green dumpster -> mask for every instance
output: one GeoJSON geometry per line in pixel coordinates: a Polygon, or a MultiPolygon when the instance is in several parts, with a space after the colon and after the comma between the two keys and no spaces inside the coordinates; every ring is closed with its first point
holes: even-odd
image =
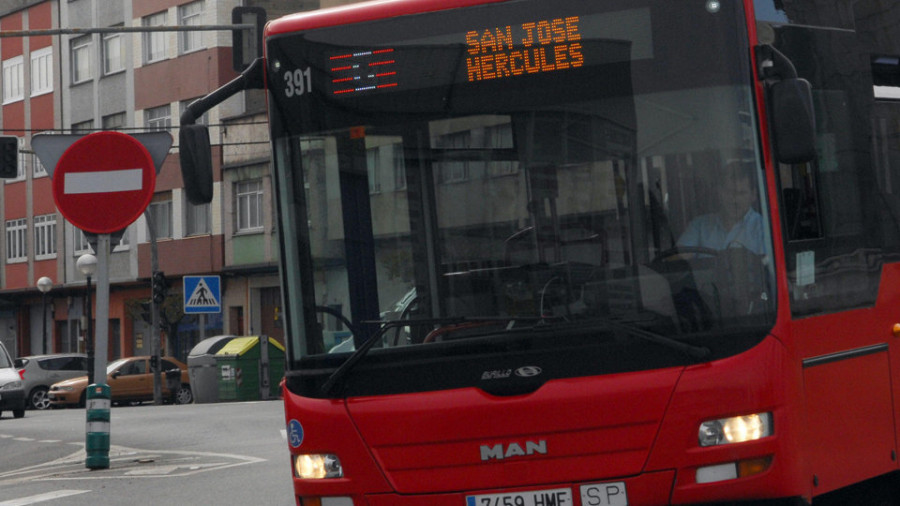
{"type": "Polygon", "coordinates": [[[244,401],[275,398],[279,393],[279,384],[284,374],[285,348],[273,338],[268,338],[268,363],[265,362],[259,336],[236,337],[215,354],[218,377],[218,387],[219,401],[244,401]],[[267,377],[263,377],[263,371],[268,371],[267,377]]]}

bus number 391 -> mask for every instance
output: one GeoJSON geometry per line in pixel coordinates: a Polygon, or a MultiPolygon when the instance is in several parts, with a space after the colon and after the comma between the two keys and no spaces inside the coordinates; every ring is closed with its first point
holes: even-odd
{"type": "Polygon", "coordinates": [[[287,98],[298,97],[303,95],[311,91],[311,75],[310,68],[308,67],[304,69],[297,69],[293,71],[286,71],[284,75],[285,85],[285,94],[287,98]]]}

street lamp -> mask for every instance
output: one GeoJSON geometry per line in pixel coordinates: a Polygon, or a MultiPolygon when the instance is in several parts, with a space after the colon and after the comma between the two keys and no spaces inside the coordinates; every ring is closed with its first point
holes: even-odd
{"type": "Polygon", "coordinates": [[[44,353],[49,353],[51,352],[48,341],[46,316],[47,294],[52,289],[53,281],[48,277],[45,276],[38,279],[36,285],[38,289],[42,294],[42,310],[43,332],[44,353]]]}
{"type": "Polygon", "coordinates": [[[89,382],[93,381],[95,373],[94,360],[93,335],[92,310],[91,297],[91,277],[96,273],[97,267],[97,258],[93,255],[88,253],[80,256],[76,262],[76,266],[86,278],[85,306],[84,313],[86,316],[86,345],[88,357],[88,374],[89,382]]]}

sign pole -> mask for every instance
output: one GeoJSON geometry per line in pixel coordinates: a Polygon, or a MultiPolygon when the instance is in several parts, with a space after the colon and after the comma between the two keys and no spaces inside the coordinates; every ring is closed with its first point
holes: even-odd
{"type": "Polygon", "coordinates": [[[109,310],[109,275],[110,235],[106,233],[97,235],[97,256],[96,311],[94,369],[93,384],[89,385],[86,394],[86,467],[90,469],[109,469],[110,432],[110,389],[106,381],[106,371],[108,352],[109,310]]]}
{"type": "Polygon", "coordinates": [[[84,231],[97,235],[96,329],[93,380],[86,392],[87,422],[86,433],[86,466],[91,469],[104,469],[109,467],[110,389],[106,382],[109,334],[109,276],[110,234],[122,230],[143,214],[153,197],[157,173],[167,155],[172,139],[169,133],[145,134],[147,145],[137,138],[116,131],[102,131],[83,136],[35,136],[32,140],[33,147],[44,165],[51,173],[53,195],[57,208],[70,223],[84,231]]]}
{"type": "Polygon", "coordinates": [[[109,273],[108,269],[110,250],[110,234],[99,234],[97,245],[97,273],[96,296],[95,352],[94,375],[94,383],[101,384],[106,384],[106,369],[108,357],[109,281],[109,273]]]}

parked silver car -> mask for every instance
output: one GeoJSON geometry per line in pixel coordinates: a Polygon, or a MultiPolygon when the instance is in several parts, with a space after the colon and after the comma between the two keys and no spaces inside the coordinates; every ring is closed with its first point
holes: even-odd
{"type": "Polygon", "coordinates": [[[13,362],[2,342],[0,342],[0,415],[5,410],[11,410],[15,418],[22,418],[25,413],[25,398],[23,386],[23,382],[18,372],[13,366],[13,362]]]}
{"type": "Polygon", "coordinates": [[[47,393],[52,384],[72,378],[87,375],[88,361],[87,355],[78,353],[55,354],[28,356],[15,359],[16,365],[24,382],[24,390],[26,394],[26,403],[29,408],[38,409],[46,409],[50,407],[50,402],[47,393]]]}

